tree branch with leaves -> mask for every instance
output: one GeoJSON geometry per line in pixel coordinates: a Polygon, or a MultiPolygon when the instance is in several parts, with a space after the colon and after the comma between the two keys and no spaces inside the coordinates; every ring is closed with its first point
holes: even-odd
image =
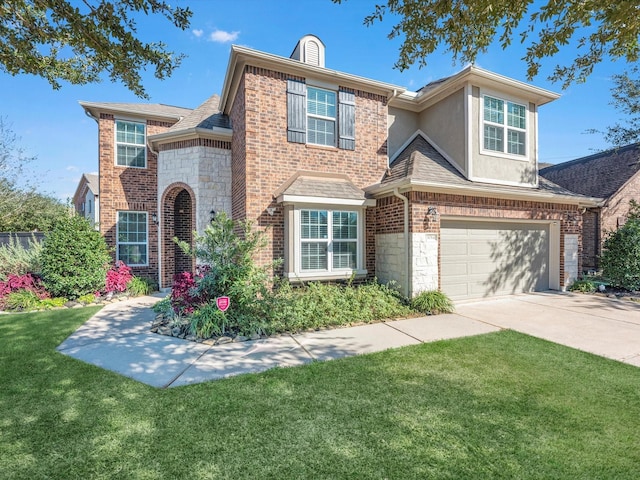
{"type": "Polygon", "coordinates": [[[164,1],[154,0],[85,0],[78,2],[63,0],[13,0],[0,2],[0,70],[12,75],[31,74],[45,78],[55,90],[61,88],[61,81],[67,81],[73,84],[97,83],[104,72],[113,81],[120,81],[138,96],[148,98],[141,80],[141,72],[149,67],[153,68],[155,77],[161,79],[168,77],[180,64],[183,56],[167,50],[167,46],[161,42],[144,42],[137,37],[137,17],[150,14],[163,17],[176,27],[183,30],[188,28],[192,13],[188,8],[172,7],[164,1]]]}
{"type": "MultiPolygon", "coordinates": [[[[373,12],[364,19],[364,24],[370,26],[388,17],[399,18],[388,35],[389,39],[399,38],[403,40],[395,67],[403,71],[415,63],[422,67],[427,65],[427,57],[441,47],[460,63],[474,63],[478,55],[486,52],[495,40],[504,50],[516,40],[527,46],[524,59],[527,66],[527,76],[530,81],[538,74],[543,63],[564,49],[576,53],[569,65],[556,65],[549,79],[559,81],[565,87],[574,82],[584,81],[592,71],[595,65],[607,59],[623,59],[631,63],[636,62],[640,54],[640,6],[637,1],[603,0],[549,0],[545,2],[502,0],[388,0],[375,6],[373,12]]],[[[332,0],[338,4],[344,0],[332,0]]]]}

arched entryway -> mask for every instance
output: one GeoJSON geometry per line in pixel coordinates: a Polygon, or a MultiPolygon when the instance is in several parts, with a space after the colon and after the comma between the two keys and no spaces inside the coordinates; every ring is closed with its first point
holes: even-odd
{"type": "Polygon", "coordinates": [[[192,258],[184,253],[174,241],[174,237],[193,245],[193,232],[195,224],[195,204],[193,192],[186,184],[178,183],[168,187],[163,196],[162,201],[162,287],[168,287],[172,285],[174,275],[187,271],[193,272],[195,266],[192,258]]]}

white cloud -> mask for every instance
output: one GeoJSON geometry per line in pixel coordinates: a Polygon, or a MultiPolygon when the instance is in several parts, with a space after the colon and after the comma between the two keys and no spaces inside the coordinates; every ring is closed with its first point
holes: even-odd
{"type": "Polygon", "coordinates": [[[195,29],[191,31],[193,33],[195,37],[199,38],[203,35],[204,31],[201,29],[195,29]]]}
{"type": "Polygon", "coordinates": [[[216,30],[209,35],[209,40],[214,42],[225,43],[231,42],[235,41],[238,37],[240,32],[238,31],[232,32],[228,32],[221,30],[216,30]]]}
{"type": "Polygon", "coordinates": [[[79,170],[77,166],[71,165],[70,165],[65,168],[66,171],[70,171],[74,172],[79,170]]]}

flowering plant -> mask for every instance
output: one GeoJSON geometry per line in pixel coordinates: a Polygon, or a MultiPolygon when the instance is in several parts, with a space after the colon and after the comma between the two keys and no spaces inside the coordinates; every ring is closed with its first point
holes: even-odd
{"type": "Polygon", "coordinates": [[[106,284],[105,289],[107,293],[122,292],[127,289],[127,285],[133,277],[131,272],[131,268],[121,261],[117,261],[113,267],[106,273],[106,284]]]}

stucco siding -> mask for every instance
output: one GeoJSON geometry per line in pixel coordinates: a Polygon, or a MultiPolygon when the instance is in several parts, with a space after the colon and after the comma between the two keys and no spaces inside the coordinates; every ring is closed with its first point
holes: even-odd
{"type": "Polygon", "coordinates": [[[467,170],[466,157],[465,110],[465,100],[464,89],[460,89],[433,105],[420,114],[419,121],[419,127],[435,144],[442,151],[466,174],[467,170]]]}
{"type": "Polygon", "coordinates": [[[410,111],[389,107],[388,110],[388,151],[390,159],[394,157],[399,151],[402,146],[418,129],[418,114],[410,111]]]}
{"type": "MultiPolygon", "coordinates": [[[[510,158],[502,153],[488,154],[482,152],[483,131],[482,116],[482,96],[484,92],[474,85],[472,89],[471,110],[471,160],[470,177],[475,180],[490,182],[535,186],[537,185],[537,150],[536,109],[534,105],[522,100],[505,98],[528,106],[527,125],[527,156],[520,159],[510,158]]],[[[485,93],[500,98],[504,98],[499,93],[487,92],[485,93]]]]}

